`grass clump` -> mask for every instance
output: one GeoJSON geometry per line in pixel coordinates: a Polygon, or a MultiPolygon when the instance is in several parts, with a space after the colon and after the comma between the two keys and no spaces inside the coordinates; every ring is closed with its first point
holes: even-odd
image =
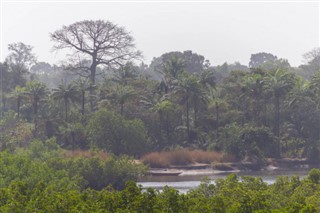
{"type": "Polygon", "coordinates": [[[159,168],[165,168],[170,166],[171,165],[187,165],[197,163],[202,163],[209,164],[213,162],[218,162],[222,161],[225,157],[226,156],[221,153],[213,151],[194,150],[184,149],[177,149],[179,150],[168,151],[156,152],[152,152],[143,156],[142,158],[142,162],[149,165],[150,167],[159,168]]]}

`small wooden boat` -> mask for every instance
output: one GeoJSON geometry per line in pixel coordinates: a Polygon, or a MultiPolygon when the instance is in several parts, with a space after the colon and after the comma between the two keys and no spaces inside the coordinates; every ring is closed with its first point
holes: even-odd
{"type": "Polygon", "coordinates": [[[170,168],[175,169],[193,170],[202,169],[206,169],[211,165],[207,164],[189,164],[187,165],[171,165],[170,168]]]}
{"type": "Polygon", "coordinates": [[[162,170],[153,170],[149,171],[149,174],[155,176],[177,176],[181,174],[182,172],[183,171],[174,170],[170,170],[164,169],[162,170]]]}

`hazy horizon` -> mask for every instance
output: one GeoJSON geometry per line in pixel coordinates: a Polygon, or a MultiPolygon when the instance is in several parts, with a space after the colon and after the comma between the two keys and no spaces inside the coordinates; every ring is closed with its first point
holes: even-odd
{"type": "Polygon", "coordinates": [[[279,57],[288,59],[292,66],[297,66],[303,63],[303,54],[319,46],[319,2],[295,2],[269,3],[229,2],[225,3],[219,2],[170,2],[125,2],[103,2],[98,3],[78,2],[46,2],[42,1],[29,3],[2,1],[1,62],[8,55],[7,45],[11,43],[20,42],[33,46],[38,60],[51,63],[56,63],[65,58],[65,52],[52,53],[51,49],[54,43],[50,41],[49,34],[65,25],[88,19],[94,20],[99,19],[108,20],[126,28],[134,37],[137,48],[143,52],[145,63],[149,64],[153,57],[158,57],[165,52],[190,50],[203,56],[210,61],[213,66],[226,62],[231,63],[237,61],[247,66],[251,54],[261,52],[271,53],[279,57]]]}

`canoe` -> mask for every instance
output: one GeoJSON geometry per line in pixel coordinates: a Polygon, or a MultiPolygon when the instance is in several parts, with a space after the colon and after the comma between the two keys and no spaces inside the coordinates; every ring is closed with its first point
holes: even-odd
{"type": "Polygon", "coordinates": [[[183,172],[181,171],[177,171],[169,170],[163,169],[165,170],[153,170],[149,171],[149,174],[155,176],[177,176],[181,174],[183,172]]]}

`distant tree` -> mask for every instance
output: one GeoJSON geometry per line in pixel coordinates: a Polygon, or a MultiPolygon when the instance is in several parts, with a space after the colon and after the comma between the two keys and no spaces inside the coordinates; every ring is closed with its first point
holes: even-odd
{"type": "Polygon", "coordinates": [[[278,70],[276,69],[288,70],[292,67],[291,66],[287,59],[285,59],[280,58],[280,59],[266,61],[258,67],[266,70],[278,70]]]}
{"type": "Polygon", "coordinates": [[[318,47],[319,48],[314,48],[314,49],[304,54],[303,56],[307,63],[307,64],[312,65],[310,64],[314,65],[315,71],[319,71],[320,69],[320,48],[318,47]]]}
{"type": "Polygon", "coordinates": [[[273,62],[273,61],[277,60],[277,56],[272,55],[274,54],[262,52],[260,53],[252,54],[250,59],[249,66],[251,68],[257,68],[261,66],[263,64],[269,61],[273,62]]]}
{"type": "Polygon", "coordinates": [[[34,134],[37,135],[38,125],[38,118],[39,104],[46,96],[48,92],[47,89],[46,85],[40,82],[36,81],[30,81],[32,82],[27,82],[26,88],[27,92],[26,93],[29,97],[31,104],[32,104],[34,121],[35,129],[34,134]]]}
{"type": "Polygon", "coordinates": [[[184,71],[184,61],[180,58],[178,58],[174,56],[171,57],[171,58],[166,61],[165,62],[162,67],[163,68],[159,71],[163,76],[162,81],[161,81],[159,86],[161,91],[165,93],[166,94],[172,91],[175,84],[177,84],[177,80],[179,75],[184,71]]]}
{"type": "MultiPolygon", "coordinates": [[[[190,114],[192,107],[194,111],[192,112],[197,113],[197,109],[197,107],[201,100],[203,96],[204,95],[200,84],[199,85],[199,80],[196,75],[190,74],[189,74],[185,72],[179,75],[178,81],[175,87],[175,91],[174,91],[178,96],[179,97],[181,102],[180,103],[184,105],[186,116],[186,125],[188,140],[188,142],[191,142],[191,121],[190,114]]],[[[195,116],[196,120],[197,118],[197,114],[193,116],[195,116]]]]}
{"type": "MultiPolygon", "coordinates": [[[[118,67],[130,60],[139,58],[141,54],[136,50],[133,37],[122,27],[120,27],[108,21],[98,20],[94,21],[90,20],[84,20],[86,21],[77,22],[68,26],[63,26],[62,29],[58,30],[51,34],[51,39],[58,44],[53,47],[56,49],[72,49],[81,60],[85,59],[89,61],[89,64],[81,65],[76,68],[83,69],[83,74],[87,74],[92,84],[95,84],[97,72],[97,68],[102,65],[109,67],[118,67]]],[[[93,104],[91,99],[91,109],[93,104]]]]}
{"type": "Polygon", "coordinates": [[[213,109],[215,113],[215,127],[216,139],[219,139],[220,131],[219,133],[220,121],[220,114],[224,107],[225,109],[227,105],[227,102],[223,99],[223,95],[222,90],[219,86],[218,88],[209,88],[208,92],[207,93],[208,108],[211,109],[213,109]]]}
{"type": "Polygon", "coordinates": [[[167,142],[169,142],[170,134],[172,131],[170,128],[170,121],[169,117],[174,111],[176,106],[169,100],[168,101],[169,96],[167,94],[163,95],[159,94],[160,93],[156,93],[151,95],[142,97],[140,101],[146,109],[147,109],[151,112],[157,114],[159,121],[156,129],[159,134],[160,143],[160,147],[164,147],[162,133],[163,129],[162,126],[165,126],[165,130],[167,139],[167,142]]]}
{"type": "Polygon", "coordinates": [[[125,29],[114,24],[108,21],[98,20],[94,21],[90,20],[84,20],[86,21],[77,22],[68,26],[63,26],[62,29],[58,30],[51,34],[51,39],[57,43],[59,43],[53,48],[60,49],[66,49],[64,48],[73,49],[80,56],[85,56],[83,57],[91,62],[90,66],[86,67],[91,81],[94,85],[96,74],[96,70],[99,65],[105,65],[109,67],[116,67],[129,61],[140,57],[140,52],[136,51],[133,38],[125,29]]]}
{"type": "Polygon", "coordinates": [[[112,78],[112,80],[118,83],[118,84],[126,86],[130,82],[138,77],[138,70],[139,68],[133,65],[133,64],[129,62],[114,71],[114,75],[112,78]]]}
{"type": "Polygon", "coordinates": [[[52,71],[53,67],[48,63],[44,62],[37,62],[37,63],[33,65],[30,69],[31,74],[32,73],[41,74],[51,71],[52,71]]]}
{"type": "Polygon", "coordinates": [[[8,44],[8,49],[11,53],[7,56],[6,61],[10,68],[10,71],[14,73],[13,78],[13,83],[14,85],[25,86],[26,80],[25,81],[26,74],[29,70],[32,64],[36,63],[36,58],[34,54],[32,52],[33,47],[29,45],[27,45],[21,42],[17,42],[19,43],[8,44]]]}
{"type": "Polygon", "coordinates": [[[203,71],[205,67],[209,64],[209,60],[205,60],[205,57],[196,53],[194,53],[190,50],[186,50],[188,51],[181,52],[177,51],[173,52],[170,52],[163,54],[159,57],[153,58],[153,59],[150,65],[150,68],[155,71],[158,72],[162,70],[166,63],[174,58],[183,62],[185,71],[189,73],[199,73],[203,71]]]}
{"type": "Polygon", "coordinates": [[[136,94],[133,88],[129,86],[117,86],[111,95],[111,99],[112,99],[117,103],[119,104],[120,108],[120,113],[123,117],[124,113],[124,106],[129,100],[133,99],[136,95],[136,94]]]}
{"type": "Polygon", "coordinates": [[[68,122],[68,114],[69,104],[78,100],[79,96],[79,91],[77,90],[77,86],[74,84],[60,84],[58,87],[58,88],[53,89],[53,93],[52,94],[53,99],[58,100],[58,101],[62,100],[64,104],[65,117],[65,121],[68,122]]]}
{"type": "Polygon", "coordinates": [[[11,97],[15,99],[16,99],[16,105],[17,115],[17,119],[20,120],[20,110],[23,98],[26,96],[26,88],[24,87],[16,86],[14,90],[11,93],[11,97]]]}
{"type": "MultiPolygon", "coordinates": [[[[293,88],[294,84],[294,76],[290,73],[286,71],[280,69],[276,71],[271,73],[268,73],[264,80],[265,82],[265,89],[271,93],[274,99],[274,132],[275,136],[279,137],[280,133],[280,110],[281,98],[283,97],[293,88]]],[[[279,146],[279,155],[280,153],[280,144],[279,146]]]]}
{"type": "Polygon", "coordinates": [[[312,76],[315,72],[320,71],[320,48],[314,48],[314,49],[304,54],[303,57],[304,58],[306,63],[302,65],[298,66],[306,73],[304,75],[308,77],[312,76]]]}

